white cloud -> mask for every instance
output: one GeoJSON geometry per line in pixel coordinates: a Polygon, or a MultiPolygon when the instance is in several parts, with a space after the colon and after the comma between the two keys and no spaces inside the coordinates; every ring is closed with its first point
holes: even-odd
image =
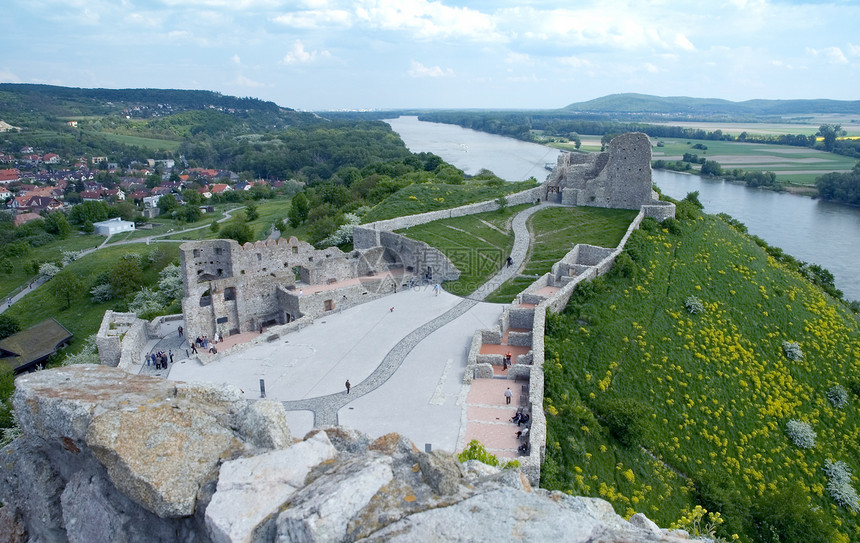
{"type": "Polygon", "coordinates": [[[439,77],[454,77],[454,72],[451,68],[443,69],[438,66],[428,67],[414,60],[411,63],[411,68],[407,71],[410,76],[415,78],[430,77],[434,78],[439,77]]]}
{"type": "Polygon", "coordinates": [[[509,52],[503,62],[510,64],[533,64],[532,60],[528,54],[519,53],[513,52],[509,52]]]}
{"type": "Polygon", "coordinates": [[[361,27],[366,29],[408,33],[411,37],[422,40],[456,37],[474,41],[498,41],[504,38],[496,30],[493,16],[471,8],[446,6],[440,1],[418,0],[360,0],[353,2],[308,2],[310,9],[298,10],[278,15],[272,18],[274,22],[296,29],[347,28],[361,27]]]}
{"type": "Polygon", "coordinates": [[[825,59],[829,64],[847,64],[848,60],[840,48],[835,46],[833,47],[828,47],[821,49],[806,48],[806,52],[816,57],[825,59]]]}
{"type": "Polygon", "coordinates": [[[235,83],[240,86],[253,88],[266,87],[267,85],[261,82],[255,81],[240,74],[236,78],[235,83]]]}
{"type": "Polygon", "coordinates": [[[272,19],[275,22],[292,28],[301,29],[317,29],[331,27],[349,28],[352,24],[352,14],[346,10],[331,9],[333,10],[309,10],[285,14],[277,16],[272,19]]]}
{"type": "Polygon", "coordinates": [[[0,82],[13,83],[19,83],[21,82],[20,78],[7,68],[3,68],[5,69],[0,69],[0,82]]]}
{"type": "Polygon", "coordinates": [[[695,47],[689,39],[683,34],[679,33],[676,36],[674,41],[675,45],[686,51],[695,51],[695,47]]]}
{"type": "Polygon", "coordinates": [[[234,54],[231,58],[231,60],[234,64],[239,65],[241,65],[241,60],[238,54],[234,54]]]}
{"type": "Polygon", "coordinates": [[[305,51],[304,46],[300,40],[295,40],[292,50],[287,53],[282,60],[282,64],[303,64],[312,62],[321,59],[329,58],[331,56],[328,50],[316,51],[305,51]]]}
{"type": "Polygon", "coordinates": [[[567,57],[559,58],[558,61],[562,64],[576,68],[588,68],[591,64],[588,60],[580,57],[574,56],[567,57]]]}
{"type": "Polygon", "coordinates": [[[848,52],[851,56],[860,56],[860,46],[849,43],[848,43],[846,47],[848,52]]]}

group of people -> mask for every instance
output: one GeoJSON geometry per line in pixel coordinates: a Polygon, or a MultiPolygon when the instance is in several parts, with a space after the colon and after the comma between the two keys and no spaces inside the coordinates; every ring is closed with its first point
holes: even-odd
{"type": "Polygon", "coordinates": [[[211,354],[217,353],[217,350],[213,344],[223,340],[220,332],[216,332],[216,335],[214,341],[210,341],[206,335],[198,336],[192,344],[192,352],[196,353],[198,352],[197,348],[201,346],[204,350],[208,350],[211,354]]]}
{"type": "Polygon", "coordinates": [[[166,369],[168,367],[168,363],[173,363],[173,355],[171,350],[166,353],[160,351],[156,353],[151,353],[145,357],[147,366],[154,365],[156,370],[166,369]]]}
{"type": "Polygon", "coordinates": [[[504,355],[503,360],[503,371],[506,371],[512,364],[512,356],[510,352],[508,352],[504,355]]]}
{"type": "Polygon", "coordinates": [[[512,422],[517,424],[518,428],[522,425],[524,427],[516,432],[516,437],[521,441],[517,451],[522,454],[528,454],[529,450],[530,415],[521,407],[519,407],[515,415],[510,420],[512,422]]]}

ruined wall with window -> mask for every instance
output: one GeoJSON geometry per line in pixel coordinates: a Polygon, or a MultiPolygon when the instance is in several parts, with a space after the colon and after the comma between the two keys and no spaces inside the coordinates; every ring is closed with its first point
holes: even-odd
{"type": "Polygon", "coordinates": [[[233,240],[211,240],[183,243],[180,248],[181,265],[184,277],[185,295],[183,299],[183,310],[188,336],[192,338],[205,335],[211,338],[219,331],[223,336],[254,331],[260,331],[261,327],[287,323],[307,314],[316,315],[368,299],[366,293],[394,292],[396,280],[381,280],[397,270],[397,276],[402,276],[404,265],[396,251],[378,247],[346,253],[335,247],[318,250],[308,243],[291,237],[287,239],[259,241],[241,246],[233,240]],[[306,299],[301,299],[303,287],[322,286],[331,291],[342,281],[361,278],[361,286],[350,285],[350,293],[329,296],[309,291],[306,299]]]}

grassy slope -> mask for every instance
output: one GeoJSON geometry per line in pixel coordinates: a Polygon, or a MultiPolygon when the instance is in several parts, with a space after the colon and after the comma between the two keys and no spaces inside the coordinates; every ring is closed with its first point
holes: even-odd
{"type": "MultiPolygon", "coordinates": [[[[666,526],[692,505],[694,485],[723,478],[723,485],[748,497],[753,505],[797,481],[811,507],[820,507],[829,523],[856,541],[860,536],[857,516],[836,505],[826,491],[825,459],[846,461],[855,474],[860,470],[860,399],[854,397],[843,410],[832,408],[824,394],[830,387],[860,376],[860,332],[856,318],[794,273],[785,271],[756,245],[715,218],[705,218],[685,227],[682,237],[660,230],[648,234],[637,250],[636,275],[631,279],[614,277],[598,282],[599,295],[572,304],[563,316],[550,319],[546,355],[547,459],[541,486],[606,497],[621,512],[641,511],[666,526]],[[663,466],[637,448],[624,448],[594,421],[590,409],[601,396],[633,397],[653,407],[653,426],[645,440],[653,452],[667,463],[663,466]],[[815,449],[799,449],[785,436],[785,423],[793,418],[811,422],[819,436],[815,449]],[[783,355],[782,340],[797,341],[806,355],[800,362],[791,362],[783,355]],[[684,301],[693,294],[705,302],[706,312],[692,316],[685,311],[684,301]],[[690,477],[687,481],[666,466],[690,477]]],[[[727,525],[745,528],[741,518],[728,518],[727,525]]]]}
{"type": "Polygon", "coordinates": [[[493,200],[501,196],[518,192],[535,186],[534,182],[524,181],[525,182],[507,183],[496,186],[466,184],[462,185],[431,184],[427,183],[415,184],[406,187],[397,192],[375,206],[363,217],[363,223],[367,223],[397,217],[453,208],[472,203],[493,200]]]}
{"type": "MultiPolygon", "coordinates": [[[[110,270],[119,258],[126,253],[137,253],[148,256],[157,251],[162,253],[156,262],[144,268],[144,281],[147,286],[157,282],[159,271],[170,261],[178,258],[178,244],[159,243],[154,245],[136,244],[104,248],[71,263],[65,268],[83,281],[85,287],[78,299],[73,302],[70,308],[64,309],[64,301],[57,299],[51,294],[50,281],[15,304],[7,312],[21,323],[22,328],[26,328],[52,316],[75,335],[75,339],[81,340],[97,331],[106,310],[113,308],[114,302],[95,304],[91,302],[88,294],[97,276],[110,270]]],[[[76,341],[73,348],[77,350],[82,342],[76,341]]]]}

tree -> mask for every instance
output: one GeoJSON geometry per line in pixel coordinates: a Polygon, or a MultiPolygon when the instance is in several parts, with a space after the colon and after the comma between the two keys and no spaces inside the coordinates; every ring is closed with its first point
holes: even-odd
{"type": "Polygon", "coordinates": [[[86,223],[93,223],[102,221],[108,218],[108,207],[106,203],[102,201],[88,201],[74,206],[69,213],[69,219],[74,223],[80,225],[86,225],[86,223]]]}
{"type": "Polygon", "coordinates": [[[254,234],[253,229],[244,221],[235,220],[230,222],[221,229],[221,238],[234,239],[241,245],[253,240],[254,234]]]}
{"type": "Polygon", "coordinates": [[[250,202],[246,205],[245,212],[248,221],[252,221],[258,219],[259,215],[258,209],[256,203],[250,202]]]}
{"type": "Polygon", "coordinates": [[[309,201],[304,193],[300,193],[293,197],[290,210],[288,214],[290,225],[294,228],[298,227],[303,222],[307,219],[308,214],[310,207],[309,201]]]}
{"type": "Polygon", "coordinates": [[[701,174],[709,176],[718,176],[722,174],[722,169],[719,163],[715,161],[710,160],[706,160],[702,163],[701,170],[701,174]]]}
{"type": "Polygon", "coordinates": [[[601,151],[605,151],[606,146],[610,143],[612,139],[614,139],[615,135],[607,133],[602,136],[601,141],[601,151]]]}
{"type": "Polygon", "coordinates": [[[842,128],[840,124],[822,124],[819,128],[817,134],[823,138],[823,145],[825,150],[829,152],[833,152],[836,141],[839,136],[844,136],[846,132],[842,128]]]}
{"type": "Polygon", "coordinates": [[[20,331],[21,329],[20,323],[14,317],[0,313],[0,339],[4,339],[20,331]]]}
{"type": "Polygon", "coordinates": [[[58,274],[51,280],[50,287],[51,292],[55,297],[65,300],[64,310],[71,307],[71,303],[80,293],[84,291],[84,285],[80,280],[69,272],[65,271],[58,274]]]}
{"type": "Polygon", "coordinates": [[[143,274],[138,260],[133,258],[124,258],[119,259],[109,273],[110,283],[116,293],[121,296],[125,295],[138,289],[143,282],[143,274]]]}
{"type": "Polygon", "coordinates": [[[161,213],[168,213],[175,210],[180,206],[175,196],[171,194],[165,194],[159,198],[158,203],[158,207],[161,213]]]}
{"type": "Polygon", "coordinates": [[[58,211],[56,212],[48,213],[45,217],[45,230],[49,233],[53,234],[62,239],[66,238],[72,231],[72,228],[63,212],[58,211]]]}

